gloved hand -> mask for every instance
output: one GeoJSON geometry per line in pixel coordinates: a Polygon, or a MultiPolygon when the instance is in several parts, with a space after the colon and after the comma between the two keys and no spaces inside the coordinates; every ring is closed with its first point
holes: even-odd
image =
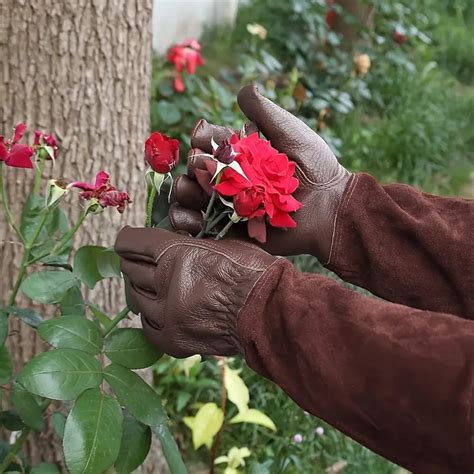
{"type": "MultiPolygon", "coordinates": [[[[298,224],[296,228],[289,230],[267,227],[267,242],[261,246],[270,253],[280,255],[312,254],[325,264],[328,260],[333,236],[336,213],[344,191],[351,175],[346,169],[342,167],[324,140],[300,120],[261,95],[255,86],[246,86],[238,93],[238,103],[244,113],[271,142],[274,147],[296,162],[296,176],[301,183],[294,195],[304,206],[292,216],[298,224]]],[[[200,232],[202,216],[199,210],[204,209],[209,198],[195,180],[195,168],[203,168],[203,159],[198,154],[212,152],[211,137],[218,143],[233,133],[230,129],[209,124],[202,119],[193,130],[191,141],[192,148],[188,162],[188,174],[180,176],[176,181],[174,191],[175,201],[170,210],[170,219],[175,229],[193,234],[200,232]]]]}
{"type": "Polygon", "coordinates": [[[199,239],[180,235],[161,229],[124,227],[118,235],[115,248],[121,259],[121,270],[129,281],[129,305],[133,311],[141,314],[145,335],[162,351],[176,357],[186,357],[195,354],[228,356],[243,352],[237,334],[237,321],[239,313],[244,306],[254,286],[273,264],[285,261],[269,254],[252,244],[229,239],[219,241],[199,239]]]}

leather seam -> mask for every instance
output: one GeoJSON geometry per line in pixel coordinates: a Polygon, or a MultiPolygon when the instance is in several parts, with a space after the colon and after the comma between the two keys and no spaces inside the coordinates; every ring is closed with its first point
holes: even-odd
{"type": "MultiPolygon", "coordinates": [[[[215,252],[215,253],[224,257],[235,264],[243,268],[256,271],[262,271],[267,269],[270,267],[260,266],[248,266],[241,263],[237,261],[233,258],[223,252],[216,246],[207,241],[200,243],[191,243],[187,240],[181,239],[183,240],[176,240],[170,243],[166,243],[159,246],[155,252],[154,257],[154,261],[156,265],[164,253],[172,248],[180,245],[184,245],[188,247],[195,248],[200,248],[209,251],[215,252]]],[[[280,257],[274,257],[278,259],[282,257],[280,257]]]]}
{"type": "Polygon", "coordinates": [[[353,181],[349,184],[350,188],[345,199],[341,203],[337,208],[333,226],[333,234],[332,236],[330,250],[327,262],[326,261],[325,266],[327,266],[331,263],[331,259],[335,258],[336,253],[342,238],[342,233],[340,230],[341,214],[343,214],[348,206],[350,200],[355,189],[359,179],[359,175],[354,175],[353,181]]]}

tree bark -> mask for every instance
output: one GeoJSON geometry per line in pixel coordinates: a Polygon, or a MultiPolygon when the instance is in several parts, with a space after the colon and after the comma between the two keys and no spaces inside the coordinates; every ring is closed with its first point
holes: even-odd
{"type": "MultiPolygon", "coordinates": [[[[75,240],[75,247],[85,244],[112,245],[118,230],[124,225],[143,225],[145,194],[144,184],[143,143],[149,129],[149,86],[151,63],[151,0],[3,0],[0,6],[0,134],[9,137],[13,126],[20,121],[28,123],[31,133],[34,128],[42,129],[57,136],[60,142],[60,155],[52,172],[56,178],[92,181],[99,170],[106,170],[117,187],[128,192],[134,201],[122,216],[110,209],[100,216],[90,216],[75,240]]],[[[10,317],[9,342],[16,371],[44,347],[34,331],[10,317]]],[[[7,230],[3,217],[0,221],[0,246],[1,298],[5,300],[18,267],[21,247],[15,244],[14,235],[7,230]]],[[[32,186],[32,171],[9,168],[7,190],[14,216],[18,217],[22,205],[32,186]]],[[[28,445],[28,455],[32,463],[43,461],[61,461],[61,450],[53,433],[49,431],[33,438],[28,445]]],[[[119,281],[110,281],[95,293],[94,303],[113,313],[123,304],[123,292],[119,281]]],[[[69,215],[73,223],[80,212],[79,199],[70,198],[69,215]]]]}

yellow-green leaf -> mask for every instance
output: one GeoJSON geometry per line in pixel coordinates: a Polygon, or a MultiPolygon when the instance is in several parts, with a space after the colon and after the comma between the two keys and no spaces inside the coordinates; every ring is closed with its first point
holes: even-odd
{"type": "Polygon", "coordinates": [[[228,396],[229,400],[237,406],[239,413],[243,413],[248,410],[249,398],[249,392],[247,387],[242,379],[238,374],[237,370],[230,369],[226,364],[224,374],[224,381],[228,396]]]}
{"type": "Polygon", "coordinates": [[[265,427],[271,430],[276,431],[276,427],[274,423],[268,416],[256,409],[248,409],[247,411],[239,413],[233,418],[230,421],[231,424],[240,423],[251,423],[260,425],[265,427]]]}
{"type": "Polygon", "coordinates": [[[194,417],[186,417],[184,420],[185,424],[192,430],[192,434],[194,449],[197,449],[203,445],[206,445],[209,449],[212,444],[213,438],[221,428],[224,418],[222,410],[214,403],[205,403],[198,411],[194,417]]]}

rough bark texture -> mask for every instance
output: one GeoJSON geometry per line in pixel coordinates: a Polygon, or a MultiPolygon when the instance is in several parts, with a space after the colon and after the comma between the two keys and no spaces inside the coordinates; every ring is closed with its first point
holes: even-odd
{"type": "MultiPolygon", "coordinates": [[[[111,245],[119,228],[125,224],[142,225],[144,217],[144,200],[142,146],[149,129],[148,94],[151,60],[151,0],[2,0],[0,6],[0,135],[10,136],[12,125],[23,120],[31,127],[43,129],[56,135],[60,141],[60,156],[54,169],[54,177],[91,180],[100,169],[107,170],[116,186],[132,195],[134,203],[121,217],[115,210],[107,210],[102,216],[92,216],[76,238],[76,246],[88,243],[111,245]]],[[[1,298],[5,298],[19,263],[20,247],[14,243],[14,237],[6,228],[2,217],[0,221],[0,244],[1,298]]],[[[34,332],[17,321],[11,319],[9,343],[17,370],[43,346],[34,332]]],[[[15,217],[19,215],[19,210],[32,185],[32,172],[9,168],[7,190],[15,217]]],[[[29,442],[28,451],[32,462],[62,460],[58,443],[51,431],[29,442]]],[[[95,295],[95,302],[110,311],[117,310],[123,301],[120,283],[114,282],[102,286],[100,293],[95,295]]],[[[70,200],[70,216],[74,222],[80,210],[78,199],[73,196],[70,200]]]]}

